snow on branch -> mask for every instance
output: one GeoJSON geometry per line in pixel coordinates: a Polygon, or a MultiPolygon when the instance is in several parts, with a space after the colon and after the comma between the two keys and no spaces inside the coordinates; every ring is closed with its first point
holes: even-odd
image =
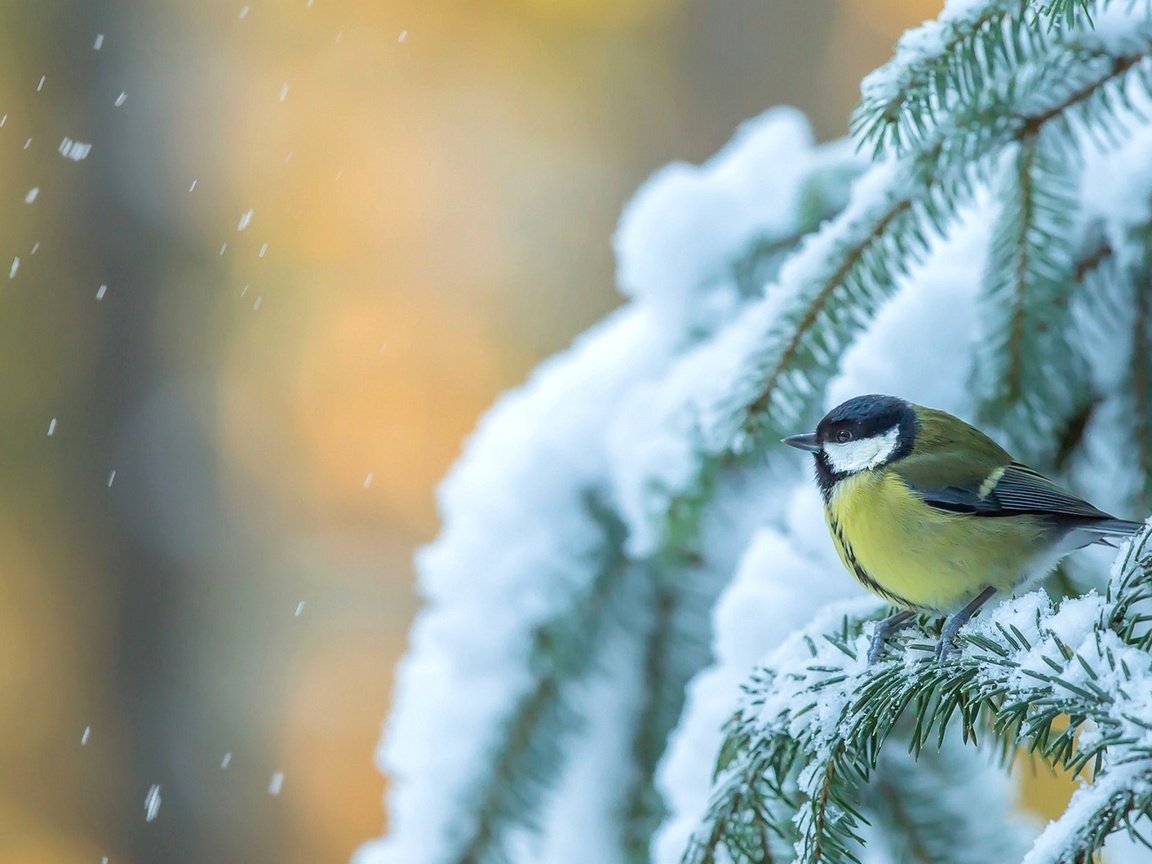
{"type": "Polygon", "coordinates": [[[642,301],[675,331],[694,341],[705,338],[733,317],[746,300],[758,297],[787,254],[791,253],[803,237],[845,207],[847,183],[864,167],[843,141],[814,148],[810,126],[798,110],[778,107],[742,124],[724,148],[700,166],[677,161],[662,168],[644,183],[625,207],[613,242],[618,257],[617,280],[623,295],[642,301]]]}
{"type": "Polygon", "coordinates": [[[893,657],[871,668],[866,663],[869,607],[859,602],[832,608],[785,643],[753,678],[730,725],[707,818],[684,861],[696,864],[715,860],[720,849],[734,862],[758,861],[747,853],[770,844],[772,836],[792,839],[799,862],[857,862],[865,818],[857,802],[880,760],[885,745],[907,720],[912,753],[924,753],[954,736],[972,744],[986,735],[996,736],[1009,752],[1020,746],[1075,775],[1093,766],[1093,782],[1076,794],[1066,815],[1043,831],[1024,860],[1030,864],[1084,861],[1111,833],[1152,812],[1152,636],[1148,615],[1152,601],[1152,527],[1146,527],[1117,557],[1106,595],[1065,600],[1056,610],[1040,591],[1003,603],[963,631],[961,654],[943,665],[933,658],[931,632],[901,637],[893,657]],[[1062,730],[1058,722],[1065,714],[1072,722],[1062,730]]]}
{"type": "Polygon", "coordinates": [[[985,271],[982,304],[984,328],[973,385],[980,401],[980,417],[988,427],[997,429],[1006,447],[1032,464],[1052,465],[1067,423],[1092,400],[1087,363],[1073,329],[1077,327],[1072,299],[1079,287],[1072,252],[1063,239],[1074,234],[1077,212],[1076,187],[1063,158],[1038,134],[1028,134],[1018,144],[1001,187],[1001,211],[992,235],[991,255],[985,271]]]}
{"type": "MultiPolygon", "coordinates": [[[[867,170],[840,144],[817,147],[795,111],[771,111],[746,126],[719,155],[700,166],[675,165],[653,177],[627,209],[616,237],[619,282],[630,303],[497,403],[440,492],[445,530],[418,560],[426,608],[416,623],[380,762],[391,775],[389,838],[361,851],[363,864],[499,864],[535,860],[566,864],[588,860],[590,837],[600,864],[645,861],[654,834],[662,863],[697,821],[706,793],[701,772],[685,772],[698,790],[671,789],[681,753],[665,754],[677,724],[716,751],[716,706],[683,716],[687,685],[716,653],[720,667],[695,680],[726,707],[747,665],[815,614],[817,620],[779,649],[729,725],[711,810],[688,858],[693,862],[744,860],[854,861],[861,839],[932,862],[1020,860],[1020,833],[1005,820],[979,831],[983,845],[947,841],[973,824],[957,799],[966,789],[1004,795],[963,741],[988,731],[1006,748],[1023,740],[1051,761],[1076,768],[1100,754],[1099,784],[1076,799],[1105,821],[1148,805],[1132,796],[1117,754],[1145,761],[1129,741],[1138,731],[1115,711],[1140,689],[1112,688],[1146,654],[1136,589],[1066,603],[1055,613],[1035,596],[1001,607],[971,629],[961,658],[945,667],[929,663],[919,642],[905,643],[905,661],[865,670],[859,647],[872,604],[817,611],[842,594],[814,586],[826,569],[800,520],[819,526],[819,502],[799,508],[800,463],[779,458],[776,438],[809,428],[836,387],[891,391],[971,416],[977,411],[964,387],[974,343],[974,273],[987,266],[979,394],[994,420],[1032,432],[1023,449],[1066,458],[1084,487],[1113,483],[1098,503],[1116,502],[1122,473],[1144,499],[1152,483],[1149,342],[1152,157],[1144,115],[1152,88],[1152,20],[1125,3],[952,1],[938,26],[906,38],[888,71],[867,84],[857,129],[891,154],[867,170]],[[1096,194],[1084,168],[1119,146],[1131,200],[1096,194]],[[731,621],[764,575],[782,580],[754,636],[731,621]],[[950,292],[934,298],[922,265],[941,249],[950,292]],[[1070,709],[1083,730],[1079,745],[1045,718],[1070,709]],[[956,797],[921,794],[934,776],[956,777],[956,797]],[[850,357],[871,338],[880,342],[859,373],[850,357]],[[782,574],[758,555],[766,547],[790,569],[782,574]],[[1116,453],[1137,454],[1143,474],[1122,463],[1116,453]],[[912,763],[893,754],[898,741],[912,745],[912,763]],[[990,240],[989,199],[1002,206],[990,240]],[[711,610],[737,571],[714,624],[711,610]],[[881,356],[900,374],[875,374],[881,356]],[[945,347],[940,366],[924,360],[945,347]]],[[[1071,814],[1032,850],[1035,857],[1098,843],[1071,814]]]]}
{"type": "MultiPolygon", "coordinates": [[[[655,841],[652,860],[664,864],[679,861],[687,840],[706,808],[709,782],[719,747],[720,729],[730,712],[749,668],[778,645],[794,628],[811,619],[822,606],[859,592],[845,574],[828,541],[819,496],[810,479],[798,471],[791,476],[774,471],[770,487],[748,505],[766,524],[753,537],[714,612],[714,663],[693,681],[685,711],[661,768],[660,783],[671,812],[655,841]]],[[[967,213],[947,240],[935,243],[926,261],[898,282],[896,293],[840,360],[838,371],[822,401],[826,407],[863,391],[896,392],[966,415],[972,410],[965,385],[974,336],[974,272],[979,272],[988,242],[989,221],[983,208],[967,213]]],[[[949,761],[954,776],[973,779],[954,787],[993,796],[1004,791],[1006,780],[977,765],[971,753],[962,771],[954,758],[949,761]]],[[[963,807],[934,812],[957,826],[966,822],[963,807]]],[[[892,801],[877,803],[890,813],[914,810],[892,801]]],[[[745,475],[757,469],[754,460],[743,468],[745,475]]],[[[894,781],[886,787],[895,791],[901,784],[894,781]]]]}
{"type": "Polygon", "coordinates": [[[391,794],[391,831],[387,840],[360,853],[363,861],[503,861],[510,831],[538,814],[544,793],[562,770],[562,737],[572,726],[573,688],[588,672],[607,614],[626,574],[620,527],[604,504],[602,454],[583,443],[600,427],[618,395],[660,363],[668,348],[645,314],[619,314],[580,340],[570,353],[547,364],[523,391],[505,397],[483,422],[468,451],[441,491],[441,505],[448,519],[445,532],[418,558],[422,589],[432,604],[414,626],[411,651],[400,666],[397,702],[379,758],[395,779],[391,794]],[[538,431],[532,447],[524,447],[520,432],[531,423],[538,431]],[[517,495],[494,495],[501,489],[516,489],[517,495]]]}
{"type": "Polygon", "coordinates": [[[851,128],[860,143],[873,145],[876,155],[887,152],[901,153],[919,146],[946,115],[971,102],[997,80],[1017,74],[1020,64],[1043,53],[1057,27],[1071,28],[1091,22],[1089,0],[1064,0],[1039,4],[1030,0],[951,0],[938,18],[902,35],[892,60],[866,77],[861,85],[861,101],[854,113],[851,128]]]}
{"type": "MultiPolygon", "coordinates": [[[[1080,424],[1081,451],[1069,462],[1069,478],[1093,500],[1114,511],[1137,513],[1152,511],[1152,321],[1148,315],[1152,272],[1152,128],[1144,126],[1119,148],[1109,145],[1087,149],[1083,174],[1079,181],[1080,223],[1069,246],[1077,248],[1074,265],[1073,315],[1077,326],[1070,346],[1089,362],[1091,400],[1080,424]]],[[[1137,110],[1147,111],[1147,102],[1137,110]]]]}
{"type": "Polygon", "coordinates": [[[728,458],[786,434],[811,418],[821,390],[834,371],[840,354],[891,293],[893,282],[922,258],[930,237],[947,231],[958,209],[972,198],[975,182],[1006,148],[1051,129],[1057,142],[1074,144],[1075,123],[1089,120],[1122,136],[1127,132],[1124,89],[1131,79],[1152,90],[1152,21],[1142,31],[1098,40],[1097,62],[1040,94],[1013,87],[989,94],[970,116],[957,117],[921,150],[898,162],[877,165],[856,182],[846,210],[809,238],[787,262],[761,302],[755,303],[716,338],[685,356],[643,408],[649,419],[630,425],[643,427],[647,455],[629,452],[618,468],[625,487],[622,496],[633,552],[649,554],[698,510],[693,502],[707,496],[710,479],[728,458]]]}
{"type": "MultiPolygon", "coordinates": [[[[838,195],[821,191],[824,184],[854,173],[855,160],[843,146],[814,148],[806,121],[796,111],[776,110],[746,124],[730,147],[700,168],[683,168],[654,179],[623,219],[618,241],[621,276],[637,299],[537,371],[523,388],[504,397],[484,420],[439,494],[445,530],[418,558],[421,588],[429,604],[413,628],[412,646],[400,669],[397,701],[379,759],[392,778],[389,836],[359,853],[363,862],[499,862],[517,859],[541,840],[525,840],[559,803],[554,799],[569,767],[565,747],[606,705],[589,703],[587,679],[614,675],[621,658],[604,655],[622,621],[630,622],[633,642],[657,627],[649,569],[625,559],[623,526],[616,515],[603,432],[644,383],[661,378],[675,354],[738,312],[747,298],[736,271],[762,248],[777,256],[794,244],[801,231],[834,213],[838,195]],[[666,212],[692,213],[706,219],[690,229],[698,246],[688,248],[680,227],[666,223],[666,212]],[[675,285],[666,283],[662,261],[669,250],[679,255],[675,285]]],[[[621,776],[650,774],[679,706],[659,704],[655,738],[637,771],[626,763],[617,769],[621,776]]],[[[609,725],[626,728],[639,721],[628,703],[609,725]]],[[[588,830],[604,835],[616,830],[615,819],[607,814],[588,830]]]]}

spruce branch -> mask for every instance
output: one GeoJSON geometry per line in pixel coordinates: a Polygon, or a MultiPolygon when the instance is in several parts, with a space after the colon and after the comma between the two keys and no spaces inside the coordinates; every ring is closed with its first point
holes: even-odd
{"type": "Polygon", "coordinates": [[[784,236],[767,236],[756,242],[731,265],[732,276],[742,295],[749,298],[760,296],[766,287],[775,281],[782,266],[805,238],[816,230],[826,221],[834,217],[846,207],[849,187],[861,172],[861,166],[853,161],[835,161],[830,164],[814,168],[805,179],[797,197],[795,230],[784,236]]]}
{"type": "Polygon", "coordinates": [[[731,854],[737,846],[727,841],[751,816],[735,799],[746,794],[744,778],[763,771],[761,812],[775,813],[775,832],[799,828],[796,855],[801,862],[856,862],[863,814],[858,806],[860,791],[877,769],[883,748],[910,716],[914,722],[906,737],[913,755],[954,735],[972,743],[987,733],[999,737],[1011,751],[1023,746],[1048,763],[1077,774],[1094,765],[1094,781],[1064,817],[1038,839],[1026,862],[1085,862],[1109,834],[1140,816],[1152,815],[1152,723],[1148,719],[1152,686],[1152,643],[1146,611],[1152,599],[1152,528],[1147,528],[1120,551],[1105,598],[1092,595],[1064,602],[1057,611],[1039,592],[1001,605],[960,635],[965,648],[947,664],[934,661],[930,644],[913,635],[902,640],[904,656],[869,668],[863,661],[867,643],[860,616],[850,613],[833,629],[828,615],[792,638],[755,677],[729,730],[713,799],[703,826],[684,860],[695,864],[722,847],[736,862],[756,860],[731,854]],[[790,776],[798,777],[798,795],[780,791],[790,776]],[[1072,720],[1064,729],[1058,724],[1065,715],[1072,720]]]}
{"type": "Polygon", "coordinates": [[[1023,860],[1022,864],[1092,864],[1108,836],[1123,828],[1128,828],[1131,836],[1149,845],[1131,822],[1131,814],[1152,814],[1152,750],[1145,749],[1141,759],[1130,764],[1118,766],[1089,785],[1078,788],[1064,813],[1047,826],[1023,860]]]}
{"type": "MultiPolygon", "coordinates": [[[[671,734],[681,716],[687,688],[693,676],[713,659],[709,642],[712,609],[725,582],[731,564],[711,560],[699,535],[701,512],[690,507],[681,509],[675,533],[676,543],[646,562],[650,578],[647,604],[655,610],[645,641],[645,670],[640,712],[633,733],[633,776],[625,795],[622,817],[626,852],[630,861],[648,862],[650,839],[668,813],[655,785],[655,775],[671,734]]],[[[706,485],[710,491],[725,482],[726,469],[706,485]]],[[[709,499],[702,497],[693,504],[703,509],[709,499]]]]}
{"type": "Polygon", "coordinates": [[[1119,333],[1126,329],[1130,340],[1129,357],[1130,372],[1121,398],[1130,423],[1136,484],[1133,490],[1134,506],[1142,510],[1152,509],[1152,227],[1147,224],[1129,225],[1123,240],[1123,261],[1117,262],[1094,281],[1094,297],[1100,298],[1088,308],[1098,329],[1119,333]]]}
{"type": "MultiPolygon", "coordinates": [[[[1054,146],[1068,144],[1076,122],[1091,117],[1123,134],[1122,93],[1131,80],[1147,88],[1152,81],[1148,59],[1152,51],[1152,34],[1130,35],[1119,54],[1092,53],[1086,68],[1054,92],[1035,95],[1010,87],[987,94],[969,114],[959,116],[930,143],[899,165],[891,192],[855,236],[855,242],[828,251],[829,268],[791,294],[793,302],[777,317],[774,329],[765,336],[760,365],[760,393],[744,410],[747,435],[764,425],[767,436],[782,432],[802,417],[802,395],[819,391],[817,380],[793,381],[805,370],[835,359],[856,328],[866,322],[887,288],[921,258],[927,247],[928,231],[943,233],[958,209],[970,198],[975,180],[1005,148],[1019,142],[1028,189],[1019,217],[1038,224],[1023,224],[1018,234],[1046,234],[1057,239],[1068,226],[1066,207],[1071,195],[1059,187],[1067,184],[1069,154],[1039,158],[1038,141],[1050,127],[1054,146]],[[857,311],[851,320],[827,311],[845,304],[847,293],[857,311]],[[1055,187],[1037,189],[1031,172],[1042,170],[1055,187]],[[767,424],[770,416],[784,422],[767,424]]],[[[1051,283],[1059,270],[1048,249],[1032,249],[1036,272],[1025,258],[1014,263],[1013,273],[1042,275],[1051,283]]],[[[1019,250],[1020,244],[1003,246],[1004,254],[1019,250]]],[[[1037,243],[1045,238],[1028,236],[1037,243]]]]}
{"type": "MultiPolygon", "coordinates": [[[[1133,289],[1135,308],[1131,323],[1132,345],[1131,353],[1132,365],[1129,403],[1133,406],[1133,439],[1136,449],[1136,461],[1139,471],[1140,485],[1138,496],[1145,510],[1152,508],[1152,283],[1152,271],[1146,265],[1133,274],[1133,289]]],[[[1152,243],[1145,246],[1148,254],[1152,254],[1152,243]]]]}
{"type": "MultiPolygon", "coordinates": [[[[686,487],[662,500],[666,509],[656,557],[666,560],[692,560],[699,555],[699,521],[712,497],[717,477],[750,453],[763,452],[762,444],[790,433],[813,415],[824,386],[837,368],[840,355],[891,294],[902,275],[925,256],[931,233],[945,233],[958,208],[971,196],[981,163],[991,160],[1004,147],[1021,138],[1040,135],[1047,125],[1086,105],[1145,58],[1142,53],[1116,61],[1112,57],[1077,87],[1065,88],[1045,100],[1032,100],[1029,112],[1022,112],[958,148],[950,136],[965,126],[943,131],[932,145],[900,165],[881,166],[862,182],[867,204],[852,206],[815,235],[782,270],[779,285],[768,288],[768,302],[751,308],[746,317],[762,316],[767,323],[749,355],[746,369],[737,376],[712,413],[724,421],[702,435],[696,426],[687,432],[700,440],[695,474],[686,487]]],[[[1004,116],[1004,99],[1016,99],[1014,90],[980,107],[990,117],[1004,116]]],[[[675,705],[682,704],[682,691],[673,686],[675,705]]],[[[707,661],[706,651],[697,657],[700,665],[707,661]]]]}
{"type": "Polygon", "coordinates": [[[1062,434],[1073,417],[1092,401],[1087,362],[1079,352],[1071,300],[1078,284],[1074,277],[1075,263],[1064,239],[1071,234],[1076,214],[1076,192],[1065,161],[1059,158],[1039,133],[1028,133],[1021,139],[998,197],[1004,202],[995,228],[985,275],[982,300],[984,325],[973,381],[982,421],[998,430],[1011,449],[1029,461],[1052,465],[1062,434]]]}
{"type": "MultiPolygon", "coordinates": [[[[589,712],[572,694],[595,665],[602,634],[623,604],[644,621],[644,675],[632,721],[632,777],[612,817],[629,860],[642,862],[664,807],[652,781],[692,675],[708,662],[709,613],[730,568],[705,536],[733,481],[783,435],[808,427],[846,350],[978,191],[991,186],[1001,203],[985,286],[989,325],[977,374],[985,420],[1032,433],[1016,445],[1025,454],[1068,458],[1103,395],[1092,392],[1072,309],[1104,281],[1138,289],[1124,300],[1136,362],[1128,386],[1145,491],[1152,473],[1148,270],[1125,272],[1110,242],[1076,243],[1078,152],[1090,139],[1111,147],[1128,136],[1152,87],[1152,21],[1091,30],[1092,17],[1107,19],[1111,6],[1079,0],[991,0],[951,6],[936,29],[903,40],[894,62],[868,84],[853,125],[858,136],[893,157],[862,177],[846,209],[839,195],[845,178],[831,179],[815,216],[706,269],[745,306],[719,334],[708,323],[642,385],[664,388],[678,471],[638,473],[643,494],[618,496],[622,518],[594,501],[588,506],[600,535],[584,561],[567,560],[550,578],[560,581],[565,567],[582,567],[571,604],[531,629],[514,671],[529,682],[482,730],[492,744],[451,791],[452,811],[431,860],[499,864],[521,857],[511,842],[533,827],[565,764],[563,749],[589,712]]],[[[907,853],[922,862],[950,861],[939,813],[915,810],[936,761],[942,776],[961,772],[965,741],[987,740],[1007,755],[1023,744],[1048,763],[1079,771],[1095,763],[1099,783],[1079,797],[1080,806],[1044,835],[1075,847],[1068,858],[1052,857],[1038,844],[1029,860],[1080,860],[1135,813],[1149,812],[1131,777],[1148,777],[1152,746],[1138,721],[1150,708],[1138,702],[1152,680],[1147,556],[1137,557],[1110,584],[1108,598],[1076,601],[1055,613],[1038,602],[1027,620],[1003,606],[965,634],[965,650],[945,668],[932,663],[918,637],[904,638],[905,662],[863,667],[862,636],[873,607],[858,606],[834,622],[826,616],[782,649],[775,670],[760,673],[728,728],[708,818],[685,858],[692,862],[856,861],[866,824],[898,826],[907,853]],[[1095,642],[1082,625],[1093,602],[1095,642]],[[910,749],[905,761],[893,758],[896,742],[910,749]]],[[[730,528],[723,545],[736,548],[747,538],[730,528]]],[[[1018,860],[999,851],[974,860],[1018,860]]],[[[567,525],[546,538],[562,544],[567,525]]],[[[615,475],[596,479],[628,486],[615,475]]]]}
{"type": "Polygon", "coordinates": [[[852,117],[850,130],[861,146],[872,145],[875,157],[887,153],[903,154],[914,150],[930,137],[945,116],[972,102],[994,82],[1014,75],[1024,63],[1044,52],[1057,30],[1083,27],[1091,23],[1089,0],[1062,0],[1044,5],[1021,0],[994,0],[981,4],[968,4],[956,11],[946,8],[939,18],[903,35],[892,60],[863,79],[861,100],[852,117]]]}
{"type": "Polygon", "coordinates": [[[1079,24],[1086,23],[1090,25],[1092,21],[1091,11],[1094,4],[1091,0],[1049,0],[1049,2],[1038,4],[1042,16],[1046,18],[1050,27],[1064,26],[1069,28],[1079,24]]]}
{"type": "Polygon", "coordinates": [[[587,592],[563,618],[545,622],[533,630],[532,684],[507,714],[500,744],[488,776],[476,788],[470,815],[458,828],[451,860],[463,864],[506,864],[513,861],[505,845],[510,831],[518,827],[534,827],[544,793],[552,786],[563,765],[563,743],[577,731],[580,713],[569,705],[568,690],[593,668],[598,641],[610,616],[608,609],[618,596],[632,566],[623,555],[623,525],[592,494],[586,497],[589,513],[603,531],[598,560],[589,562],[596,570],[587,592]]]}
{"type": "MultiPolygon", "coordinates": [[[[742,352],[743,359],[729,381],[704,404],[684,405],[680,416],[689,418],[684,434],[694,440],[696,468],[679,488],[652,487],[652,518],[660,523],[658,548],[675,551],[677,534],[693,539],[692,521],[704,508],[713,480],[722,467],[792,431],[812,416],[823,388],[836,369],[839,357],[911,267],[924,259],[932,236],[945,235],[959,208],[971,199],[979,179],[988,173],[1005,148],[1048,135],[1053,147],[1077,144],[1074,131],[1081,120],[1111,127],[1118,137],[1125,133],[1124,89],[1134,81],[1152,91],[1152,31],[1128,34],[1115,55],[1100,47],[1083,69],[1065,77],[1062,86],[1037,94],[1010,87],[988,93],[969,114],[958,115],[927,144],[908,158],[874,167],[857,182],[852,204],[815,234],[782,268],[777,283],[766,288],[766,300],[750,305],[738,323],[716,340],[716,350],[742,352]]],[[[1028,212],[1059,222],[1059,199],[1033,196],[1028,212]]],[[[711,362],[710,353],[689,357],[686,362],[711,362]]],[[[1068,167],[1053,165],[1048,171],[1056,177],[1068,167]]],[[[1050,268],[1043,254],[1032,258],[1050,268]]]]}
{"type": "Polygon", "coordinates": [[[650,586],[653,596],[649,600],[656,613],[645,642],[645,689],[632,743],[635,776],[626,793],[622,816],[625,854],[629,860],[640,863],[647,861],[649,840],[664,816],[663,804],[654,786],[653,778],[667,738],[679,714],[676,685],[684,686],[687,682],[682,673],[670,668],[672,647],[677,635],[675,624],[676,604],[680,599],[674,591],[663,585],[650,586]]]}
{"type": "Polygon", "coordinates": [[[1131,480],[1126,508],[1140,512],[1152,511],[1152,266],[1152,230],[1134,214],[1121,221],[1111,216],[1114,225],[1110,235],[1099,218],[1087,225],[1076,269],[1076,314],[1082,334],[1078,341],[1088,346],[1089,352],[1105,351],[1109,345],[1126,344],[1128,374],[1097,395],[1098,401],[1109,400],[1110,417],[1124,429],[1130,450],[1128,476],[1131,480]]]}
{"type": "Polygon", "coordinates": [[[957,736],[946,736],[938,749],[931,747],[916,754],[899,745],[909,739],[911,725],[906,717],[890,745],[880,751],[873,780],[861,793],[862,806],[875,830],[870,833],[871,841],[887,848],[890,860],[932,864],[956,864],[960,861],[977,862],[1007,862],[1021,859],[1030,842],[1025,831],[1010,820],[989,831],[988,812],[1008,812],[1013,804],[1006,788],[994,775],[1003,770],[988,754],[982,754],[964,744],[957,736]],[[981,790],[981,806],[973,807],[972,790],[981,790]]]}

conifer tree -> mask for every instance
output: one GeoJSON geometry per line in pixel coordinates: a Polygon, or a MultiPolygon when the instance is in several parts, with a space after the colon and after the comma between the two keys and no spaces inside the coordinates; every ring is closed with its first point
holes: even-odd
{"type": "Polygon", "coordinates": [[[776,109],[748,125],[705,166],[672,165],[652,178],[626,210],[616,239],[620,285],[630,302],[489,412],[442,491],[443,534],[418,560],[427,607],[415,625],[381,759],[392,778],[389,836],[361,850],[362,864],[512,864],[516,862],[854,862],[1086,862],[1113,831],[1137,831],[1152,812],[1152,543],[1147,532],[1122,549],[1107,583],[1081,562],[1053,590],[1002,602],[964,631],[958,656],[937,664],[928,650],[939,623],[926,618],[894,641],[892,659],[867,668],[862,647],[883,605],[862,597],[831,555],[804,467],[777,440],[809,426],[842,395],[885,390],[970,417],[1022,458],[1119,514],[1152,511],[1152,273],[1152,14],[1144,3],[1097,0],[952,0],[937,19],[903,37],[891,62],[865,79],[851,142],[814,147],[802,117],[776,109]],[[1007,767],[1020,748],[1052,766],[1093,774],[1062,818],[1037,833],[1010,812],[1007,767]]]}

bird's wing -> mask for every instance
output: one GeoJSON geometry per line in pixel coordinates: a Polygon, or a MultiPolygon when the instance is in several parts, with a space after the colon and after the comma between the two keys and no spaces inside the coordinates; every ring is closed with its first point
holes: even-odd
{"type": "Polygon", "coordinates": [[[960,473],[958,483],[946,485],[930,481],[929,476],[941,477],[940,465],[933,466],[936,470],[926,471],[913,464],[902,470],[902,466],[893,466],[908,486],[929,505],[944,510],[981,516],[1015,516],[1027,514],[1047,515],[1086,519],[1111,519],[1109,515],[1064,489],[1032,469],[1019,463],[1012,462],[997,469],[978,481],[960,473]]]}

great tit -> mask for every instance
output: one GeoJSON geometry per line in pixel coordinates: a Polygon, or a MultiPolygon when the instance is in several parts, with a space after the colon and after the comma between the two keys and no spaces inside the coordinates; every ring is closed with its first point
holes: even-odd
{"type": "Polygon", "coordinates": [[[1047,574],[1065,554],[1093,543],[1107,543],[1106,537],[1131,535],[1144,527],[1141,523],[1114,518],[1022,464],[981,431],[950,414],[885,395],[856,396],[831,410],[820,422],[815,433],[790,436],[782,442],[815,455],[816,479],[823,496],[825,519],[841,561],[863,586],[902,609],[876,625],[867,660],[872,664],[882,655],[887,638],[919,613],[948,615],[936,651],[937,659],[946,659],[958,630],[997,592],[1010,592],[1047,574]]]}

